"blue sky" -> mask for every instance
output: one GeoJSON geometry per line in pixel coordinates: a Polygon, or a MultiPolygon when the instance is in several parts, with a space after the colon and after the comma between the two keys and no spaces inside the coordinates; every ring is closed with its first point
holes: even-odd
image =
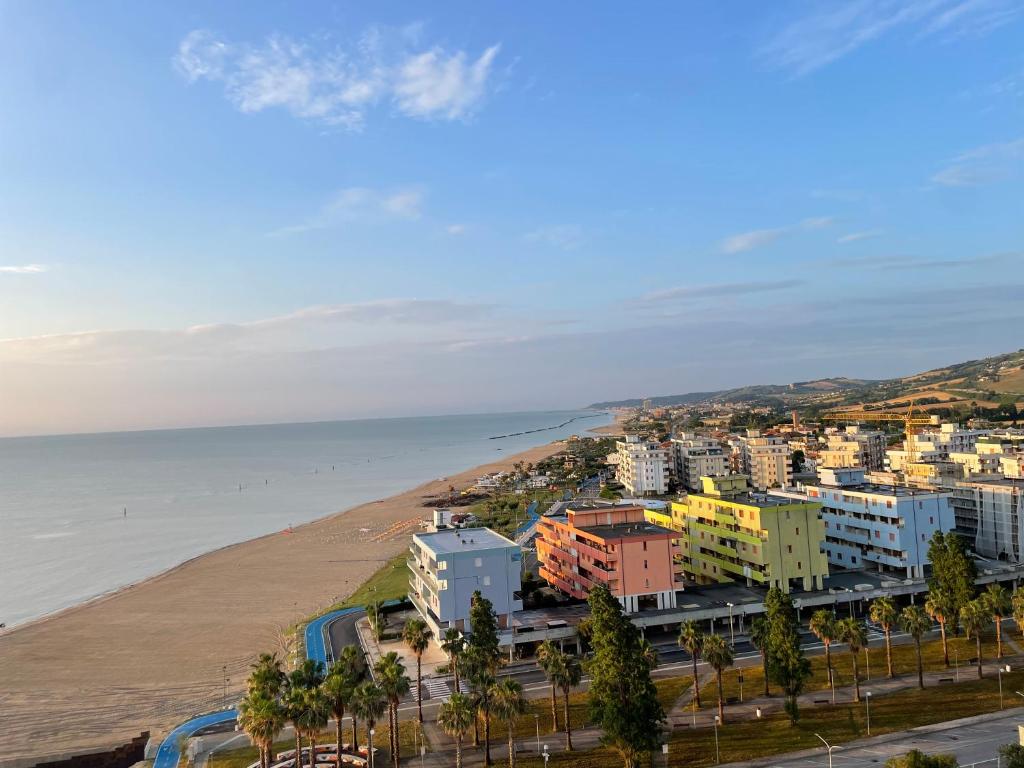
{"type": "Polygon", "coordinates": [[[1024,4],[1007,0],[863,0],[847,3],[778,2],[525,4],[183,3],[5,3],[0,6],[0,312],[0,434],[574,406],[601,399],[838,375],[883,377],[1020,347],[1024,324],[1024,4]]]}

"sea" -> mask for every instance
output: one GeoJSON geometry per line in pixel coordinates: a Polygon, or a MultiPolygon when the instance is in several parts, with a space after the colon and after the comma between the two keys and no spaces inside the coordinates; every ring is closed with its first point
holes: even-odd
{"type": "Polygon", "coordinates": [[[360,420],[0,439],[0,622],[9,628],[138,582],[206,552],[297,525],[493,461],[507,455],[611,423],[611,414],[595,411],[540,412],[360,420]]]}

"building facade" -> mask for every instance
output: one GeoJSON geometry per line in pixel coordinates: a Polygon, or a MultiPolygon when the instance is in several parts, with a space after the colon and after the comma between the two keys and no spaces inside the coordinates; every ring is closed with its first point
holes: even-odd
{"type": "Polygon", "coordinates": [[[909,578],[924,576],[924,566],[929,563],[927,552],[932,535],[937,531],[947,532],[955,529],[955,519],[951,493],[898,485],[883,485],[866,481],[863,468],[821,469],[819,485],[805,485],[802,490],[805,497],[822,505],[822,515],[825,531],[825,551],[831,565],[851,569],[876,568],[880,571],[900,572],[909,578]]]}
{"type": "Polygon", "coordinates": [[[521,587],[522,556],[520,547],[510,540],[487,528],[470,528],[461,530],[444,530],[433,533],[419,533],[413,535],[407,562],[410,571],[409,598],[438,639],[449,626],[467,632],[471,597],[477,590],[492,603],[500,627],[508,628],[513,612],[522,610],[521,587]]]}
{"type": "Polygon", "coordinates": [[[742,439],[740,455],[742,463],[741,472],[748,476],[752,487],[759,490],[765,490],[769,488],[785,488],[792,485],[792,462],[788,444],[783,438],[775,437],[761,436],[755,432],[742,439]]]}
{"type": "Polygon", "coordinates": [[[694,491],[701,490],[701,477],[726,475],[729,470],[729,459],[719,442],[711,438],[685,433],[679,437],[672,440],[672,455],[675,475],[681,487],[694,491]]]}
{"type": "Polygon", "coordinates": [[[958,529],[973,545],[974,551],[985,557],[1015,563],[1024,562],[1024,479],[1014,478],[984,479],[957,483],[953,493],[958,529]]]}
{"type": "Polygon", "coordinates": [[[823,580],[828,574],[828,561],[821,549],[824,533],[818,503],[753,492],[743,474],[703,479],[701,493],[692,493],[671,505],[671,525],[680,533],[681,557],[684,573],[698,583],[719,583],[744,580],[747,584],[781,588],[785,593],[796,587],[806,591],[823,588],[823,580]]]}
{"type": "Polygon", "coordinates": [[[545,516],[538,521],[537,554],[541,578],[560,591],[577,599],[585,599],[596,585],[605,585],[629,613],[645,608],[676,608],[676,590],[683,587],[678,575],[676,532],[646,521],[643,507],[634,505],[618,505],[594,503],[570,504],[562,514],[545,516]]]}
{"type": "Polygon", "coordinates": [[[616,442],[616,478],[626,489],[629,495],[638,497],[668,493],[669,481],[669,461],[668,450],[656,442],[641,440],[637,435],[628,435],[624,440],[616,442]]]}

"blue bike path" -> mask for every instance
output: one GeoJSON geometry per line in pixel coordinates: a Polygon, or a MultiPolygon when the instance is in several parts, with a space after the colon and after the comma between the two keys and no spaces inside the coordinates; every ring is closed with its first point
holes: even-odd
{"type": "Polygon", "coordinates": [[[198,730],[208,726],[235,720],[238,713],[232,708],[194,718],[178,726],[166,737],[159,747],[154,763],[153,768],[176,768],[180,758],[178,743],[179,739],[183,736],[189,737],[198,730]]]}

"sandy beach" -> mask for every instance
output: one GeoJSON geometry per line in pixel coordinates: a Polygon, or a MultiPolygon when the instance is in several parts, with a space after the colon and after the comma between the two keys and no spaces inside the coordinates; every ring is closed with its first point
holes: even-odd
{"type": "Polygon", "coordinates": [[[352,593],[370,575],[407,546],[409,533],[427,512],[422,499],[446,492],[450,483],[461,489],[485,472],[509,468],[517,461],[535,462],[562,449],[562,442],[545,445],[298,527],[209,553],[131,587],[3,633],[0,643],[0,762],[98,749],[125,742],[145,730],[162,733],[192,714],[220,707],[225,701],[225,676],[229,700],[243,688],[248,666],[258,653],[283,649],[281,637],[288,627],[352,593]]]}

